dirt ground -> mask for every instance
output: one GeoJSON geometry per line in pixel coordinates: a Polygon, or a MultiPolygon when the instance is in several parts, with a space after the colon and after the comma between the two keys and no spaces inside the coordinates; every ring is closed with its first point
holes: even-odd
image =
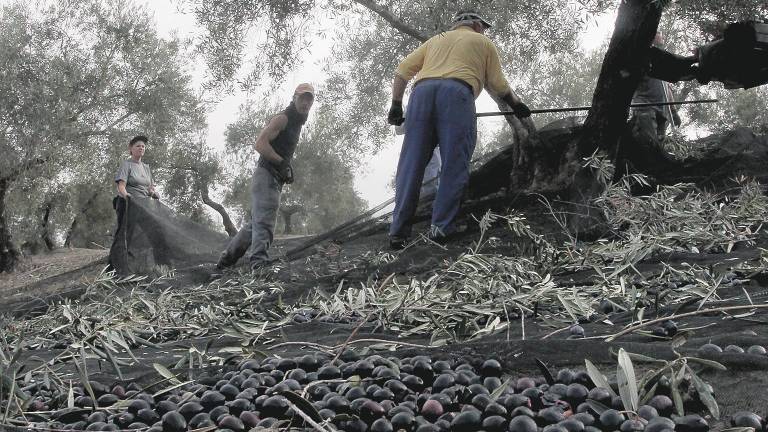
{"type": "Polygon", "coordinates": [[[104,261],[108,255],[109,250],[65,248],[46,253],[23,257],[14,273],[0,273],[0,295],[5,296],[8,291],[17,291],[22,288],[40,281],[87,266],[94,263],[104,261]]]}

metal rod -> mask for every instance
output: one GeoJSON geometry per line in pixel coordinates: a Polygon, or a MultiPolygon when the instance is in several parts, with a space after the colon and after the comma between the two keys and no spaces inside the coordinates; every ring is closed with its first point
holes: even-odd
{"type": "MultiPolygon", "coordinates": [[[[718,99],[704,99],[706,100],[683,101],[675,102],[653,103],[644,103],[632,104],[628,107],[633,108],[661,106],[686,105],[690,104],[713,103],[718,102],[718,99]]],[[[579,111],[587,111],[591,109],[591,106],[583,106],[579,107],[557,108],[531,110],[531,114],[548,113],[568,112],[579,111]]],[[[476,117],[486,117],[508,115],[514,115],[514,111],[504,111],[500,112],[485,112],[476,114],[476,117]]]]}

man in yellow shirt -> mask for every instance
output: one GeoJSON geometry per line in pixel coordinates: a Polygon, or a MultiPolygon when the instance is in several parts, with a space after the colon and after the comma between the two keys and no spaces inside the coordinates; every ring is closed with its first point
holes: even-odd
{"type": "Polygon", "coordinates": [[[461,198],[469,179],[469,166],[476,142],[475,100],[484,88],[509,104],[518,118],[530,117],[530,110],[511,89],[502,71],[496,46],[483,34],[491,25],[474,11],[461,11],[454,16],[452,30],[433,37],[407,56],[398,67],[393,84],[393,98],[387,121],[394,126],[405,122],[405,135],[397,169],[395,207],[389,234],[391,248],[402,249],[411,233],[411,219],[415,213],[425,169],[435,147],[439,146],[442,163],[438,190],[433,205],[430,238],[439,242],[455,232],[454,220],[459,210],[461,198]],[[402,100],[407,83],[415,77],[415,83],[409,100],[407,120],[403,117],[402,100]]]}

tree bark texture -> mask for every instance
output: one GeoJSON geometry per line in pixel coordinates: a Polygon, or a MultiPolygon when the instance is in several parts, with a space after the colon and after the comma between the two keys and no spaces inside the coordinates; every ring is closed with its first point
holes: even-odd
{"type": "Polygon", "coordinates": [[[49,220],[50,222],[50,216],[53,206],[52,202],[47,200],[43,205],[41,209],[42,211],[40,238],[45,245],[48,251],[55,249],[55,244],[51,237],[49,220]]]}
{"type": "Polygon", "coordinates": [[[2,178],[0,181],[0,273],[13,271],[18,261],[20,253],[12,241],[11,235],[5,217],[5,198],[9,188],[10,182],[8,178],[2,178]]]}
{"type": "Polygon", "coordinates": [[[237,234],[238,230],[234,225],[231,219],[223,205],[212,200],[209,195],[208,186],[204,184],[200,189],[201,196],[204,203],[216,211],[221,215],[223,224],[226,231],[230,238],[234,237],[237,234]]]}
{"type": "Polygon", "coordinates": [[[95,202],[99,192],[93,192],[90,196],[86,202],[75,216],[66,234],[64,246],[67,247],[72,247],[73,236],[75,231],[78,227],[81,216],[85,214],[87,210],[91,208],[95,202]]]}

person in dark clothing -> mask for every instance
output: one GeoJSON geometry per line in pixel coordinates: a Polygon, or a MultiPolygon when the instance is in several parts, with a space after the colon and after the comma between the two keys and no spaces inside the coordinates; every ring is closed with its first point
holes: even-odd
{"type": "MultiPolygon", "coordinates": [[[[633,127],[633,135],[642,140],[650,140],[659,143],[664,140],[669,122],[679,127],[680,121],[677,110],[674,106],[633,107],[631,123],[633,127]]],[[[673,102],[674,100],[669,83],[647,75],[642,78],[632,100],[632,104],[659,103],[673,102]]],[[[662,34],[658,32],[654,41],[654,45],[660,45],[662,41],[662,34]]]]}
{"type": "Polygon", "coordinates": [[[222,269],[233,265],[251,248],[249,258],[251,270],[257,270],[270,262],[268,250],[273,240],[282,187],[293,182],[293,170],[290,163],[298,143],[301,131],[314,101],[314,87],[305,83],[298,86],[288,107],[270,120],[266,127],[260,133],[254,145],[255,149],[260,155],[253,177],[252,188],[252,219],[242,227],[235,237],[230,241],[217,264],[217,268],[222,269]]]}

